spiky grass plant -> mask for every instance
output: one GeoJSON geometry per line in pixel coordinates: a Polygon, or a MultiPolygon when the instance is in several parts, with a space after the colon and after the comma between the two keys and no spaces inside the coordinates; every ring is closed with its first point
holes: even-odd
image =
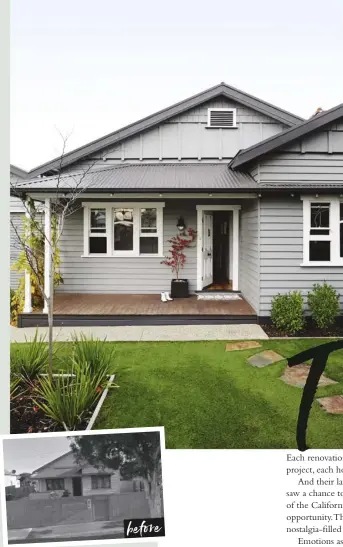
{"type": "Polygon", "coordinates": [[[73,358],[74,362],[79,364],[88,363],[92,374],[96,374],[101,371],[104,374],[110,374],[114,372],[115,351],[114,348],[106,344],[106,339],[102,340],[91,337],[87,338],[82,332],[79,337],[74,334],[73,339],[73,358]]]}
{"type": "Polygon", "coordinates": [[[27,383],[32,384],[38,379],[39,375],[47,370],[49,353],[47,344],[45,340],[45,336],[39,335],[37,330],[32,341],[30,341],[25,338],[25,343],[20,343],[16,342],[11,344],[10,353],[10,361],[11,371],[27,383]]]}

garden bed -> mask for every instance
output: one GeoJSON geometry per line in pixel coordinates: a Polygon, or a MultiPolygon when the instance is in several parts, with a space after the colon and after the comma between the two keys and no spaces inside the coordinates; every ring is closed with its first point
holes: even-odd
{"type": "MultiPolygon", "coordinates": [[[[22,386],[23,392],[21,395],[11,400],[10,409],[10,434],[50,432],[65,431],[67,429],[45,414],[43,410],[36,405],[35,400],[37,397],[34,392],[34,386],[31,390],[26,387],[22,386]]],[[[112,384],[116,375],[112,375],[106,385],[102,390],[100,397],[93,406],[87,410],[82,421],[78,425],[77,429],[80,430],[92,429],[96,418],[107,395],[109,388],[112,384]]],[[[60,375],[53,375],[56,377],[60,375]]]]}
{"type": "Polygon", "coordinates": [[[261,324],[260,326],[269,337],[274,338],[338,338],[343,337],[343,324],[335,325],[327,329],[321,329],[310,324],[303,330],[299,331],[293,335],[286,334],[286,333],[279,330],[274,326],[270,324],[261,324]]]}
{"type": "Polygon", "coordinates": [[[109,352],[104,341],[92,338],[88,339],[82,335],[79,339],[75,336],[72,343],[68,346],[70,350],[67,355],[60,359],[57,351],[60,346],[54,345],[52,366],[58,366],[57,370],[49,366],[49,349],[44,337],[38,337],[37,331],[34,339],[29,342],[11,344],[11,367],[10,428],[11,434],[65,431],[92,429],[101,407],[104,402],[110,388],[117,387],[114,383],[115,375],[113,371],[114,361],[114,347],[109,352]],[[50,375],[47,370],[52,370],[50,375]]]}

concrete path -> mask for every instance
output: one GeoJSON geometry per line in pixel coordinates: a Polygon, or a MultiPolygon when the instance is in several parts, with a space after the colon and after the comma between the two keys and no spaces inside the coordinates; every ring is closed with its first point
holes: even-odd
{"type": "MultiPolygon", "coordinates": [[[[218,340],[247,340],[268,339],[267,335],[258,324],[244,324],[240,325],[179,325],[157,326],[125,326],[103,327],[54,327],[54,339],[57,341],[70,341],[74,333],[79,335],[82,331],[86,336],[91,336],[109,341],[195,341],[218,340]]],[[[36,328],[25,328],[19,329],[11,326],[11,341],[24,342],[33,338],[36,332],[36,328]]],[[[47,327],[40,327],[37,333],[47,336],[47,327]]]]}

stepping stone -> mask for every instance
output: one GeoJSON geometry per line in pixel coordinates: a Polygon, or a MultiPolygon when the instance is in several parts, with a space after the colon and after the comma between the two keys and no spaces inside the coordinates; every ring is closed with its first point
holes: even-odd
{"type": "Polygon", "coordinates": [[[322,408],[328,412],[328,413],[335,414],[343,414],[343,396],[337,395],[336,396],[332,396],[328,397],[320,398],[317,399],[322,408]]]}
{"type": "Polygon", "coordinates": [[[254,355],[248,359],[248,361],[252,366],[260,368],[270,365],[285,359],[284,357],[277,353],[272,350],[266,350],[264,351],[254,355]]]}
{"type": "Polygon", "coordinates": [[[230,343],[226,345],[226,350],[227,352],[234,351],[252,349],[256,348],[261,347],[261,343],[254,341],[242,341],[244,342],[240,342],[230,343]]]}
{"type": "MultiPolygon", "coordinates": [[[[304,363],[299,365],[291,367],[286,367],[283,374],[280,379],[284,381],[287,384],[298,387],[304,387],[310,370],[310,366],[304,363]]],[[[336,384],[337,382],[329,378],[323,373],[318,384],[321,387],[336,384]]]]}

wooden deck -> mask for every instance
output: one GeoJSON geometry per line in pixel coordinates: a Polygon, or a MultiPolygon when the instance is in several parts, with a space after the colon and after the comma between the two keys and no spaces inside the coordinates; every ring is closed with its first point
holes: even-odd
{"type": "MultiPolygon", "coordinates": [[[[54,326],[105,326],[128,325],[211,324],[230,324],[257,323],[256,313],[253,309],[243,298],[238,300],[198,300],[196,296],[183,299],[177,299],[165,303],[161,302],[159,294],[90,294],[63,293],[54,295],[54,326]]],[[[19,314],[18,327],[35,327],[47,325],[47,315],[39,312],[19,314]]]]}
{"type": "Polygon", "coordinates": [[[54,314],[89,315],[163,315],[254,315],[255,311],[251,307],[244,299],[228,301],[211,301],[197,300],[197,296],[193,296],[183,299],[175,299],[167,303],[160,302],[160,294],[56,294],[54,298],[54,314]]]}

